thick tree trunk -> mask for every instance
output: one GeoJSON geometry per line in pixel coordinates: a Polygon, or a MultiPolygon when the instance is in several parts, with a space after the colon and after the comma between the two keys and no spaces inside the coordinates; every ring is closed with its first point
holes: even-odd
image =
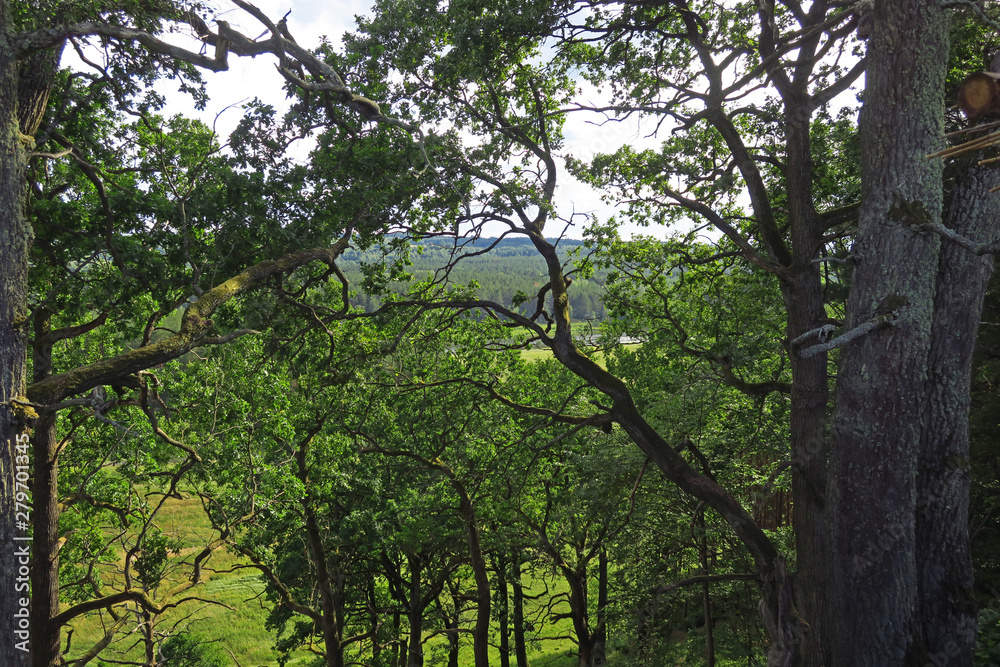
{"type": "Polygon", "coordinates": [[[937,0],[875,0],[869,46],[865,104],[861,119],[863,191],[858,233],[853,252],[856,264],[848,309],[848,328],[879,317],[884,325],[844,347],[838,374],[830,482],[835,609],[834,665],[885,667],[926,664],[927,654],[922,637],[915,535],[917,474],[931,338],[939,239],[919,229],[920,223],[940,221],[942,206],[941,165],[924,157],[941,146],[944,111],[942,95],[947,56],[948,19],[937,0]]]}
{"type": "Polygon", "coordinates": [[[19,569],[29,548],[25,528],[18,528],[16,515],[17,467],[23,462],[25,472],[30,459],[25,448],[16,452],[17,438],[28,439],[23,410],[11,401],[23,397],[25,392],[26,352],[27,283],[28,255],[31,233],[23,211],[26,149],[19,136],[17,110],[17,64],[13,61],[8,32],[10,7],[6,1],[0,0],[0,292],[0,579],[0,664],[14,667],[28,664],[27,644],[18,644],[28,638],[16,633],[27,631],[20,626],[28,609],[20,603],[27,598],[27,590],[18,586],[19,569]]]}
{"type": "Polygon", "coordinates": [[[32,667],[49,667],[58,663],[60,655],[60,628],[52,626],[51,619],[59,613],[59,546],[58,455],[54,413],[47,413],[36,423],[32,444],[34,457],[34,476],[32,488],[34,525],[32,570],[31,615],[33,632],[32,651],[32,667]]]}
{"type": "MultiPolygon", "coordinates": [[[[825,622],[821,615],[828,605],[821,604],[830,588],[830,546],[825,503],[828,457],[826,430],[828,396],[827,355],[823,353],[806,359],[796,356],[792,360],[792,391],[790,407],[790,443],[792,466],[793,523],[796,551],[795,595],[799,613],[809,626],[800,625],[795,658],[802,667],[821,667],[829,664],[829,647],[823,630],[825,622]]],[[[804,90],[785,100],[786,118],[785,128],[787,161],[786,176],[793,259],[789,280],[780,284],[787,315],[786,323],[789,341],[822,325],[827,319],[819,265],[814,261],[817,249],[822,247],[823,230],[813,204],[812,189],[813,170],[810,135],[811,105],[804,90]]]]}
{"type": "MultiPolygon", "coordinates": [[[[972,598],[973,573],[968,530],[968,509],[970,485],[968,424],[972,360],[985,293],[993,265],[992,256],[979,256],[945,241],[940,254],[927,388],[927,403],[918,471],[916,538],[920,609],[929,659],[940,664],[972,664],[977,626],[976,606],[972,598]]],[[[943,220],[945,225],[965,237],[978,242],[992,241],[996,235],[996,224],[1000,217],[1000,196],[988,192],[1000,178],[1000,172],[995,167],[969,166],[957,176],[943,220]]]]}

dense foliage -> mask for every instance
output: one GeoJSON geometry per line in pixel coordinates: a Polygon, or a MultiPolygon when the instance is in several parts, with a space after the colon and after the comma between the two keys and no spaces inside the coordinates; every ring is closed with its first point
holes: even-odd
{"type": "Polygon", "coordinates": [[[987,293],[968,421],[971,356],[947,356],[973,342],[989,264],[963,248],[994,240],[983,231],[999,209],[986,194],[997,167],[960,157],[944,168],[925,157],[945,129],[965,131],[965,121],[930,104],[902,111],[937,130],[894,134],[879,110],[889,94],[952,98],[966,72],[987,68],[999,44],[989,11],[927,3],[894,23],[883,0],[872,10],[836,2],[589,2],[380,0],[343,43],[300,46],[288,27],[240,0],[235,5],[266,32],[255,40],[236,32],[215,8],[187,2],[2,2],[1,74],[10,82],[9,154],[23,157],[6,231],[24,222],[23,257],[0,256],[5,294],[0,320],[0,368],[1,434],[32,426],[32,664],[222,665],[262,662],[373,667],[653,664],[891,665],[972,663],[978,603],[978,663],[991,665],[998,648],[996,293],[987,293]],[[226,69],[226,58],[267,55],[278,62],[292,106],[283,117],[261,99],[249,102],[232,137],[219,137],[202,122],[166,112],[155,86],[172,78],[202,107],[201,69],[226,69]],[[867,125],[857,128],[861,74],[881,82],[877,57],[912,29],[952,48],[907,80],[864,90],[867,125]],[[636,119],[649,135],[604,154],[573,155],[577,116],[599,124],[636,119]],[[621,206],[616,217],[581,219],[557,193],[570,175],[621,206]],[[226,629],[249,614],[268,636],[268,648],[242,646],[226,629]],[[172,30],[197,40],[192,51],[162,41],[172,30]],[[650,235],[622,238],[624,218],[646,227],[650,235]],[[903,145],[920,159],[877,161],[903,145]],[[84,67],[60,68],[65,49],[75,50],[84,67]]]}

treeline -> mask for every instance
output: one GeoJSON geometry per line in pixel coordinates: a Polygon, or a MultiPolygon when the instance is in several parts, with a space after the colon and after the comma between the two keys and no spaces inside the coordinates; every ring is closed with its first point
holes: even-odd
{"type": "MultiPolygon", "coordinates": [[[[406,257],[409,262],[406,269],[414,281],[443,276],[442,267],[448,266],[447,279],[450,285],[477,285],[475,293],[481,299],[495,302],[528,315],[536,312],[538,291],[548,283],[548,276],[544,261],[527,238],[480,238],[458,249],[450,242],[429,240],[407,248],[406,257]],[[474,254],[492,246],[488,253],[474,254]]],[[[579,270],[569,276],[572,282],[568,293],[572,315],[575,320],[603,320],[606,315],[603,299],[605,271],[589,272],[585,257],[585,248],[581,240],[561,239],[558,246],[570,256],[576,255],[579,270]]],[[[362,266],[399,259],[398,254],[386,258],[378,251],[363,252],[351,250],[344,253],[342,265],[355,290],[352,304],[371,312],[382,302],[378,295],[364,289],[362,266]]],[[[395,293],[404,293],[407,283],[397,282],[390,287],[395,293]]],[[[546,294],[547,303],[551,301],[551,294],[546,294]]]]}

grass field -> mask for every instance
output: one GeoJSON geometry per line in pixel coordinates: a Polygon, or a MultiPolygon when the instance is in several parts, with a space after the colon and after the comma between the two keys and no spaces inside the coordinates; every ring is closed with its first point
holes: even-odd
{"type": "MultiPolygon", "coordinates": [[[[552,358],[552,351],[548,348],[533,348],[521,351],[521,358],[527,361],[537,361],[552,358]]],[[[599,352],[595,355],[595,359],[602,368],[606,368],[606,366],[603,353],[599,352]]],[[[639,347],[639,343],[627,343],[624,347],[633,348],[639,347]]]]}
{"type": "MultiPolygon", "coordinates": [[[[210,559],[203,583],[180,597],[192,595],[215,603],[193,601],[167,611],[158,621],[158,631],[169,634],[184,632],[196,633],[204,641],[217,642],[231,656],[233,667],[270,667],[278,664],[278,655],[274,648],[275,633],[264,628],[268,612],[263,594],[264,584],[253,569],[234,569],[242,562],[224,549],[219,549],[210,559]]],[[[161,513],[160,527],[169,536],[180,541],[181,549],[174,559],[174,566],[189,562],[213,534],[197,499],[176,500],[171,499],[161,513]]],[[[77,658],[101,638],[108,617],[98,612],[76,619],[63,630],[63,644],[65,648],[67,630],[73,630],[71,649],[65,657],[77,658]]],[[[109,662],[92,662],[91,665],[111,665],[119,661],[142,660],[141,638],[138,632],[138,617],[134,616],[128,620],[116,639],[100,656],[109,662]]],[[[540,642],[531,648],[530,659],[533,667],[576,667],[572,641],[561,639],[540,642]]],[[[440,636],[429,640],[424,646],[426,667],[447,664],[446,640],[440,636]]],[[[301,650],[286,664],[302,667],[316,663],[316,655],[301,650]]],[[[460,654],[460,665],[471,665],[473,661],[470,639],[465,635],[460,654]]],[[[546,635],[567,635],[572,629],[566,619],[546,629],[546,635]]],[[[499,652],[494,648],[492,664],[499,664],[499,652]]],[[[526,578],[524,583],[530,594],[533,582],[526,578]]]]}

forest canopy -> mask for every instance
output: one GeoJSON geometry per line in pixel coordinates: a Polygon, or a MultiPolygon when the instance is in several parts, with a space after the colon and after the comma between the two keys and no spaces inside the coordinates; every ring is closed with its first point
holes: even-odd
{"type": "Polygon", "coordinates": [[[997,551],[996,292],[990,285],[1000,212],[1000,13],[987,3],[927,0],[590,2],[378,0],[341,40],[305,41],[301,6],[280,17],[243,0],[217,4],[171,0],[0,2],[0,468],[2,665],[369,665],[373,667],[681,664],[800,666],[994,665],[1000,657],[997,551]],[[196,116],[213,95],[202,76],[250,58],[275,66],[281,83],[239,106],[239,124],[225,137],[196,116]],[[580,143],[580,127],[642,130],[604,152],[580,143]],[[571,194],[584,192],[608,205],[581,214],[571,194]],[[178,114],[162,95],[178,87],[185,96],[178,114]]]}

